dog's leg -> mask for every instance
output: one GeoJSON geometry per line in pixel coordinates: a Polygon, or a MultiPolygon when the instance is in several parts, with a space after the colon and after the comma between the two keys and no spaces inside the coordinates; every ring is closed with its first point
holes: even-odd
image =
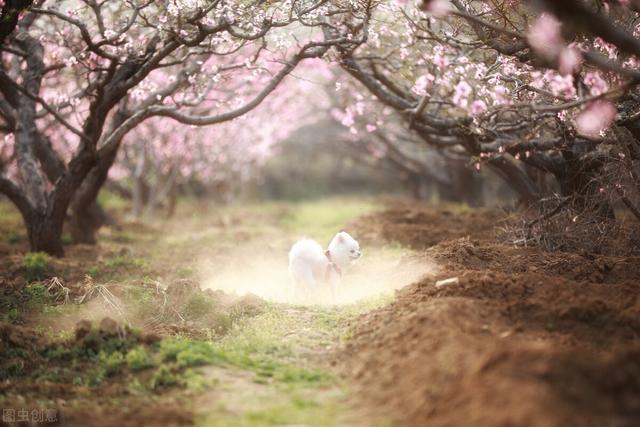
{"type": "Polygon", "coordinates": [[[315,278],[311,269],[306,269],[300,272],[300,279],[305,296],[306,302],[312,302],[317,296],[317,282],[315,278]]]}
{"type": "Polygon", "coordinates": [[[291,269],[290,273],[293,290],[293,298],[296,303],[305,303],[312,300],[317,288],[317,283],[310,269],[302,269],[296,271],[291,269]]]}

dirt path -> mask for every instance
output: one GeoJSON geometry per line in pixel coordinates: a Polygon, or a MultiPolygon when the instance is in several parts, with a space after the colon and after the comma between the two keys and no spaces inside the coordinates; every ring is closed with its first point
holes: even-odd
{"type": "MultiPolygon", "coordinates": [[[[335,326],[325,322],[341,313],[327,309],[303,307],[280,307],[278,315],[278,331],[274,334],[271,351],[277,349],[278,355],[271,360],[276,366],[272,371],[254,372],[238,368],[232,369],[212,366],[204,369],[205,375],[218,386],[197,397],[194,403],[197,423],[204,425],[319,425],[368,426],[361,417],[356,415],[354,406],[344,400],[348,397],[347,385],[332,373],[333,354],[341,344],[340,332],[346,331],[345,326],[335,326]],[[292,371],[284,381],[279,377],[284,369],[304,369],[313,374],[296,377],[292,371]]],[[[258,317],[251,322],[264,328],[266,321],[258,317]]]]}

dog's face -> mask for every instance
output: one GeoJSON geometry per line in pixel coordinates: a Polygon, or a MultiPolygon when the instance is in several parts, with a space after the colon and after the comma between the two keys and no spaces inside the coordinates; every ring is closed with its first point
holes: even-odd
{"type": "Polygon", "coordinates": [[[359,243],[352,237],[348,233],[344,232],[339,232],[334,238],[331,242],[329,248],[332,254],[338,257],[345,259],[355,260],[360,258],[361,254],[359,243]]]}

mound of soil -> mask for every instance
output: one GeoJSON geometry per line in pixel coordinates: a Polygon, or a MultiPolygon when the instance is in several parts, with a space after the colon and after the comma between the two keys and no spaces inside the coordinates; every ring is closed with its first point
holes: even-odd
{"type": "Polygon", "coordinates": [[[396,206],[385,211],[362,216],[353,222],[350,227],[361,242],[370,245],[379,244],[384,241],[395,242],[414,249],[424,249],[434,245],[444,240],[461,237],[484,238],[492,238],[495,234],[495,228],[505,221],[506,214],[502,210],[481,208],[475,209],[469,209],[453,205],[439,205],[430,207],[420,204],[409,202],[397,202],[396,206]]]}
{"type": "MultiPolygon", "coordinates": [[[[470,237],[440,242],[423,253],[424,260],[438,263],[438,273],[399,291],[395,303],[364,315],[353,323],[353,335],[339,358],[346,362],[345,374],[357,386],[357,396],[379,415],[390,416],[402,426],[450,426],[467,425],[490,426],[640,426],[640,259],[564,253],[549,253],[533,248],[513,248],[469,232],[470,237]],[[457,277],[450,284],[435,286],[438,280],[457,277]]],[[[474,227],[463,214],[455,220],[436,209],[428,216],[424,207],[415,215],[429,222],[423,229],[447,229],[459,219],[463,231],[474,227]]],[[[405,240],[407,225],[388,222],[385,228],[390,240],[405,240]]],[[[430,239],[416,237],[413,242],[426,242],[430,239]]],[[[385,223],[388,211],[378,223],[385,223]]],[[[420,224],[413,224],[413,230],[421,229],[420,224]]]]}
{"type": "Polygon", "coordinates": [[[548,252],[535,248],[516,247],[485,240],[467,238],[458,239],[441,242],[428,249],[425,253],[428,259],[437,261],[441,265],[446,265],[450,268],[479,271],[488,270],[509,273],[540,273],[552,276],[561,276],[572,280],[608,283],[617,283],[627,281],[636,281],[640,276],[640,257],[624,257],[608,256],[584,253],[548,252]]]}

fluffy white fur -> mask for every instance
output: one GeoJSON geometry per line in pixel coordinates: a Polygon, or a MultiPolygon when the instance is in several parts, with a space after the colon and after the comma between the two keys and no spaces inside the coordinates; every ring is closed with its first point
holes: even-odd
{"type": "Polygon", "coordinates": [[[340,280],[341,273],[345,272],[352,262],[362,256],[358,242],[346,232],[340,231],[331,241],[326,252],[319,243],[310,239],[304,239],[297,242],[293,245],[289,253],[289,270],[292,280],[294,292],[296,299],[306,299],[318,294],[322,285],[326,285],[333,298],[335,284],[340,280]],[[332,266],[332,262],[336,267],[332,266]]]}

